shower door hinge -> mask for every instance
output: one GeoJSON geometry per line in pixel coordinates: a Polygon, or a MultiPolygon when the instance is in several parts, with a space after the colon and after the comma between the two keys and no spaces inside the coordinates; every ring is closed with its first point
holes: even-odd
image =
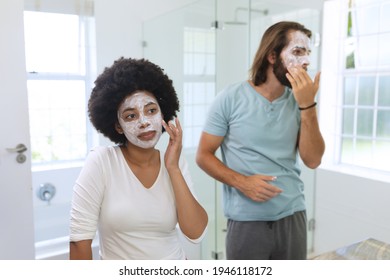
{"type": "Polygon", "coordinates": [[[141,44],[143,48],[147,47],[147,41],[144,41],[144,39],[141,43],[141,44]]]}
{"type": "Polygon", "coordinates": [[[315,223],[316,223],[314,218],[313,218],[309,220],[308,225],[308,231],[314,231],[315,229],[315,223]]]}
{"type": "Polygon", "coordinates": [[[216,260],[220,260],[223,259],[223,252],[218,252],[212,251],[211,254],[212,259],[216,260]]]}

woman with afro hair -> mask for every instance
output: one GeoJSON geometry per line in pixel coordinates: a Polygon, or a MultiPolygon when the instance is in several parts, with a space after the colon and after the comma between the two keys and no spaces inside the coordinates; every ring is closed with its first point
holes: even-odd
{"type": "Polygon", "coordinates": [[[187,163],[181,155],[182,143],[182,129],[175,113],[179,110],[179,102],[171,81],[161,68],[147,60],[122,57],[116,61],[97,78],[88,105],[89,118],[96,129],[117,145],[93,148],[86,159],[85,164],[74,186],[71,212],[70,231],[70,259],[92,259],[92,241],[98,231],[100,255],[100,259],[187,259],[179,240],[178,229],[191,241],[195,243],[200,242],[204,235],[208,220],[207,213],[197,201],[192,192],[192,183],[187,163]],[[167,132],[169,136],[168,145],[164,153],[154,148],[163,132],[167,132]]]}

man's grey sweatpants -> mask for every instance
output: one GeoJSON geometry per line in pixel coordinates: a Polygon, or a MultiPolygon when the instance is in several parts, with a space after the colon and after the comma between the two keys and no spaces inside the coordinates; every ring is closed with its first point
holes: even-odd
{"type": "Polygon", "coordinates": [[[234,221],[229,219],[227,223],[226,249],[227,259],[244,260],[304,260],[307,256],[307,236],[306,211],[300,211],[292,215],[276,221],[234,221]]]}

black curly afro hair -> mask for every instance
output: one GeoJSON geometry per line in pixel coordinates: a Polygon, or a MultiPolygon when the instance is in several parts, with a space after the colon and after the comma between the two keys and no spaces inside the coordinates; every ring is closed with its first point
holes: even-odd
{"type": "Polygon", "coordinates": [[[88,111],[90,120],[96,129],[113,142],[117,144],[125,144],[127,140],[124,134],[119,134],[115,128],[118,121],[117,114],[119,106],[124,99],[131,94],[140,91],[146,91],[152,93],[158,102],[165,121],[167,122],[176,117],[179,110],[179,101],[171,79],[165,74],[163,69],[157,65],[145,59],[134,59],[121,57],[113,63],[112,67],[106,67],[102,74],[97,78],[88,103],[88,111]]]}

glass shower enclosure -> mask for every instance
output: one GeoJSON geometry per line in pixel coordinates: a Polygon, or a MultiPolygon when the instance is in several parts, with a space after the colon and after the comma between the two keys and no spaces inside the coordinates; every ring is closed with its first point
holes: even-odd
{"type": "MultiPolygon", "coordinates": [[[[248,72],[252,58],[257,48],[262,35],[267,27],[280,20],[292,20],[299,21],[312,30],[315,34],[319,34],[321,10],[316,9],[275,4],[271,1],[257,0],[200,0],[183,8],[178,9],[147,21],[143,24],[143,45],[144,57],[161,66],[172,80],[180,101],[180,111],[179,116],[183,129],[184,136],[183,143],[183,153],[189,164],[195,189],[196,195],[209,214],[209,224],[207,234],[199,248],[188,245],[189,259],[225,259],[225,244],[226,224],[221,203],[222,195],[221,183],[217,182],[206,174],[196,165],[195,160],[196,149],[209,106],[218,92],[229,84],[248,79],[248,72]]],[[[302,177],[305,182],[309,224],[314,222],[314,172],[303,168],[302,177]]],[[[319,48],[316,44],[312,53],[312,63],[309,70],[310,75],[318,70],[319,48]]],[[[309,234],[308,247],[310,252],[313,242],[311,228],[309,234]]],[[[168,139],[163,137],[159,144],[164,149],[168,139]]]]}

